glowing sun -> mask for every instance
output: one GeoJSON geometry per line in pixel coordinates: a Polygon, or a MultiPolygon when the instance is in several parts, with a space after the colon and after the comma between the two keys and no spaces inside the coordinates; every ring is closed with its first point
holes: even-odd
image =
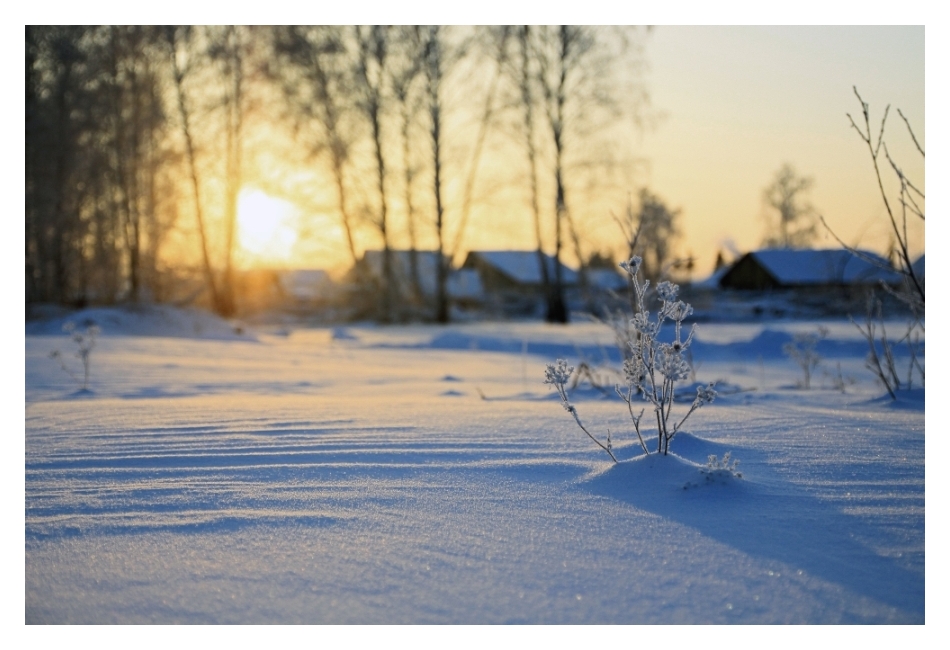
{"type": "Polygon", "coordinates": [[[297,233],[294,227],[294,206],[289,202],[272,197],[259,190],[243,190],[239,196],[237,209],[238,237],[240,248],[252,258],[259,262],[287,261],[292,255],[294,245],[297,240],[297,233]]]}

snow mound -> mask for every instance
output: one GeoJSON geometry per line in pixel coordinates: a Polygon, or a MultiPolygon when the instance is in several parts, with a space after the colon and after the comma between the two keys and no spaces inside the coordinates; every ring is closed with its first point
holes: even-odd
{"type": "Polygon", "coordinates": [[[731,472],[724,470],[710,470],[704,465],[700,465],[673,453],[666,455],[658,454],[642,455],[630,460],[615,463],[600,471],[581,479],[580,483],[600,494],[625,500],[635,496],[637,500],[651,498],[706,486],[732,486],[743,480],[731,472]]]}
{"type": "Polygon", "coordinates": [[[93,324],[99,326],[101,336],[137,336],[226,340],[256,340],[255,336],[248,333],[243,325],[231,322],[209,313],[193,308],[179,308],[167,305],[132,305],[119,307],[100,307],[84,309],[68,314],[26,323],[26,334],[36,336],[63,335],[63,324],[71,322],[81,327],[93,324]]]}
{"type": "Polygon", "coordinates": [[[925,388],[913,388],[911,389],[902,389],[896,391],[896,400],[886,393],[870,402],[880,404],[889,408],[907,410],[917,410],[924,411],[925,405],[925,388]]]}

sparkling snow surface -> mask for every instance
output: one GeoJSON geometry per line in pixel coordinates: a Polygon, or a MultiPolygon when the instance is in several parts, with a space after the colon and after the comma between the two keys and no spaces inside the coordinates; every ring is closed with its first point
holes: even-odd
{"type": "Polygon", "coordinates": [[[721,380],[733,389],[693,415],[666,457],[641,457],[623,403],[586,386],[571,394],[583,421],[598,436],[610,429],[621,464],[614,465],[577,427],[542,381],[544,366],[558,357],[595,362],[613,354],[612,332],[599,325],[487,324],[440,327],[344,327],[227,338],[206,322],[201,336],[182,314],[161,336],[135,336],[137,325],[116,313],[110,323],[99,313],[103,333],[92,353],[90,392],[84,393],[48,354],[57,349],[78,365],[59,323],[33,327],[26,339],[25,598],[27,623],[918,623],[924,622],[924,400],[920,390],[891,403],[863,368],[864,344],[850,323],[831,323],[811,391],[793,389],[801,371],[780,352],[792,332],[818,328],[818,323],[714,324],[700,325],[694,350],[698,381],[721,380]],[[729,452],[740,461],[741,478],[706,479],[699,471],[709,455],[729,452]],[[843,377],[857,380],[843,394],[830,388],[839,363],[843,377]]]}

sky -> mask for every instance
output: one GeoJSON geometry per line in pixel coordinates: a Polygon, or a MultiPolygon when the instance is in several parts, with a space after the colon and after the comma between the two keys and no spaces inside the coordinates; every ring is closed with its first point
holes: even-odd
{"type": "MultiPolygon", "coordinates": [[[[708,271],[720,246],[744,252],[759,246],[766,229],[762,192],[784,162],[814,180],[808,199],[846,243],[881,249],[887,245],[887,217],[877,188],[869,151],[847,119],[847,112],[860,121],[861,106],[852,89],[855,85],[870,108],[872,126],[876,133],[886,105],[891,104],[885,137],[889,150],[911,178],[923,183],[923,164],[895,110],[899,107],[911,124],[919,141],[924,144],[924,27],[666,27],[656,27],[646,49],[649,64],[648,83],[654,109],[666,115],[658,126],[643,136],[641,152],[650,162],[648,185],[674,207],[679,207],[685,237],[680,246],[699,257],[699,272],[708,271]]],[[[910,232],[915,251],[923,250],[923,229],[910,232]]],[[[825,234],[816,244],[834,247],[835,241],[825,234]]],[[[893,173],[884,169],[884,182],[893,186],[893,173]]]]}

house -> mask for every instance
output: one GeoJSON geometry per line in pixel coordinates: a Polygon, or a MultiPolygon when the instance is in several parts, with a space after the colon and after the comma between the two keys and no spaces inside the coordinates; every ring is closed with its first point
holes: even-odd
{"type": "MultiPolygon", "coordinates": [[[[399,293],[407,296],[412,293],[414,284],[417,280],[422,297],[432,297],[436,295],[439,259],[446,259],[435,250],[404,250],[390,249],[391,276],[390,280],[395,279],[399,293]]],[[[380,281],[383,275],[384,250],[367,250],[351,272],[351,277],[360,281],[380,281]]]]}
{"type": "Polygon", "coordinates": [[[625,272],[621,273],[618,265],[617,270],[604,268],[588,268],[586,272],[589,286],[593,289],[603,291],[623,292],[627,290],[629,286],[629,275],[625,272]]]}
{"type": "MultiPolygon", "coordinates": [[[[415,297],[414,285],[418,282],[419,298],[424,301],[432,301],[437,294],[438,270],[440,257],[447,266],[446,291],[449,298],[453,303],[463,306],[473,306],[478,304],[484,296],[480,277],[474,270],[452,269],[446,257],[433,250],[417,250],[414,254],[408,250],[401,250],[390,249],[392,271],[397,287],[397,291],[402,298],[411,302],[415,297]]],[[[384,255],[383,250],[368,250],[350,272],[348,279],[359,285],[379,283],[383,275],[384,255]]]]}
{"type": "Polygon", "coordinates": [[[457,269],[451,271],[447,279],[447,292],[452,301],[462,307],[472,308],[478,306],[484,298],[484,289],[478,272],[473,269],[457,269]]]}
{"type": "MultiPolygon", "coordinates": [[[[537,251],[471,251],[460,269],[472,269],[478,272],[482,285],[487,292],[515,292],[527,294],[534,294],[540,292],[543,286],[542,270],[539,263],[537,251]]],[[[562,263],[560,267],[562,281],[565,287],[576,285],[578,280],[577,272],[562,263]]],[[[549,279],[553,281],[556,269],[553,256],[544,255],[549,279]]]]}
{"type": "Polygon", "coordinates": [[[766,249],[745,254],[732,265],[718,278],[718,286],[722,288],[746,290],[796,289],[811,288],[851,288],[871,286],[884,282],[890,284],[897,284],[901,278],[880,255],[867,251],[852,252],[844,249],[813,250],[809,249],[766,249]]]}
{"type": "MultiPolygon", "coordinates": [[[[461,273],[469,272],[477,274],[484,298],[482,303],[490,311],[498,312],[507,316],[535,316],[544,303],[544,285],[537,250],[523,251],[504,250],[500,251],[470,251],[460,269],[461,273]]],[[[578,275],[576,271],[560,263],[561,278],[564,289],[571,289],[577,285],[578,275]]],[[[556,268],[553,256],[544,255],[549,281],[553,282],[556,268]]]]}

